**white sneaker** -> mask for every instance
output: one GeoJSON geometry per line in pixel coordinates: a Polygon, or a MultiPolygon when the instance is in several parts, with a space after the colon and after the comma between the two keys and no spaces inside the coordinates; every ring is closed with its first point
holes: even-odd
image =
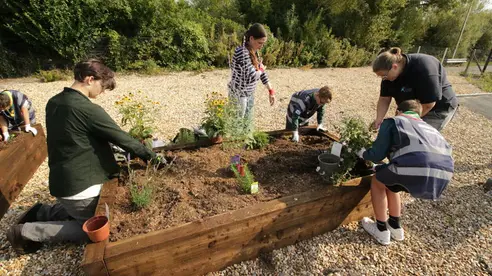
{"type": "Polygon", "coordinates": [[[404,239],[404,231],[402,227],[395,229],[390,226],[388,222],[386,222],[387,228],[390,231],[391,237],[392,238],[397,241],[403,241],[404,239]]]}
{"type": "Polygon", "coordinates": [[[385,245],[389,245],[390,243],[390,239],[391,235],[389,230],[381,231],[377,228],[377,224],[371,219],[367,217],[364,217],[361,221],[362,226],[366,232],[367,232],[375,238],[380,244],[385,245]]]}

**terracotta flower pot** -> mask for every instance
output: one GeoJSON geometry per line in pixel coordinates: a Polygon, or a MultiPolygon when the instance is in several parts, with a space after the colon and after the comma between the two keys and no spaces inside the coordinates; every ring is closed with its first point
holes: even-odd
{"type": "Polygon", "coordinates": [[[219,135],[219,136],[212,137],[210,140],[213,142],[211,143],[219,144],[217,143],[222,143],[223,139],[222,136],[219,135]]]}
{"type": "Polygon", "coordinates": [[[107,217],[105,216],[96,216],[87,220],[83,225],[83,231],[86,232],[92,242],[98,242],[106,240],[109,236],[109,222],[107,217]]]}

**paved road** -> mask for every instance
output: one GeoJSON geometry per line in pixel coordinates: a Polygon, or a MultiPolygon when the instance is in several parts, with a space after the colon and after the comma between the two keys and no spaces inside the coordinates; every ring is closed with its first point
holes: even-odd
{"type": "MultiPolygon", "coordinates": [[[[446,72],[451,73],[458,74],[464,72],[466,68],[466,64],[462,65],[464,66],[445,66],[446,72]]],[[[471,63],[469,68],[468,71],[469,74],[480,74],[478,67],[474,61],[473,63],[471,63]]],[[[488,64],[486,72],[492,72],[492,61],[488,64]]],[[[481,65],[482,70],[483,69],[483,65],[481,65]]]]}
{"type": "Polygon", "coordinates": [[[492,93],[488,95],[465,96],[461,97],[459,97],[459,104],[465,106],[475,112],[483,115],[490,120],[492,120],[492,93]]]}

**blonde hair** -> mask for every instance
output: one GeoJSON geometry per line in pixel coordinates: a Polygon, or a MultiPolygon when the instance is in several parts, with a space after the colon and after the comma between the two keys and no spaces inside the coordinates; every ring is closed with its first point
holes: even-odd
{"type": "Polygon", "coordinates": [[[392,47],[392,48],[379,54],[372,64],[373,72],[378,72],[384,70],[390,70],[395,63],[400,64],[404,61],[404,56],[402,55],[402,51],[400,48],[396,47],[392,47]]]}
{"type": "Polygon", "coordinates": [[[318,92],[319,98],[325,100],[329,100],[331,103],[332,99],[332,92],[330,87],[326,86],[325,86],[321,88],[320,88],[318,92]]]}

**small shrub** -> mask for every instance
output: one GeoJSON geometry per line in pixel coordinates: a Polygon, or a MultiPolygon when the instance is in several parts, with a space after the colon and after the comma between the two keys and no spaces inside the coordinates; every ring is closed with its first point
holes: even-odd
{"type": "Polygon", "coordinates": [[[195,136],[194,131],[185,128],[181,128],[179,131],[179,132],[175,138],[173,140],[174,143],[177,144],[182,144],[195,142],[196,140],[195,136]]]}
{"type": "Polygon", "coordinates": [[[267,133],[259,131],[255,131],[249,136],[248,137],[246,141],[246,148],[249,149],[261,149],[267,146],[270,142],[270,137],[267,133]]]}
{"type": "Polygon", "coordinates": [[[152,199],[152,188],[147,186],[141,185],[135,184],[137,183],[132,183],[130,188],[130,192],[132,203],[133,206],[137,209],[142,209],[146,207],[151,203],[152,199]]]}
{"type": "Polygon", "coordinates": [[[247,166],[247,164],[242,164],[239,166],[243,166],[244,170],[244,174],[241,174],[238,169],[236,165],[237,164],[231,164],[231,170],[233,171],[236,178],[243,192],[247,193],[251,193],[251,187],[254,182],[255,182],[254,177],[254,176],[247,166]]]}
{"type": "Polygon", "coordinates": [[[49,71],[40,70],[36,75],[37,78],[42,82],[51,82],[63,80],[68,80],[70,77],[68,72],[56,69],[52,70],[47,70],[49,71]]]}
{"type": "Polygon", "coordinates": [[[132,63],[127,66],[128,71],[129,70],[136,71],[143,74],[150,75],[155,75],[161,73],[163,70],[159,66],[153,59],[148,59],[150,60],[140,60],[132,63]]]}
{"type": "Polygon", "coordinates": [[[340,133],[340,140],[344,146],[341,153],[341,163],[339,171],[331,176],[331,183],[338,184],[351,178],[351,174],[350,173],[357,163],[359,159],[357,152],[364,147],[367,148],[372,144],[371,137],[368,128],[360,118],[346,118],[342,120],[342,126],[339,127],[340,133]]]}

